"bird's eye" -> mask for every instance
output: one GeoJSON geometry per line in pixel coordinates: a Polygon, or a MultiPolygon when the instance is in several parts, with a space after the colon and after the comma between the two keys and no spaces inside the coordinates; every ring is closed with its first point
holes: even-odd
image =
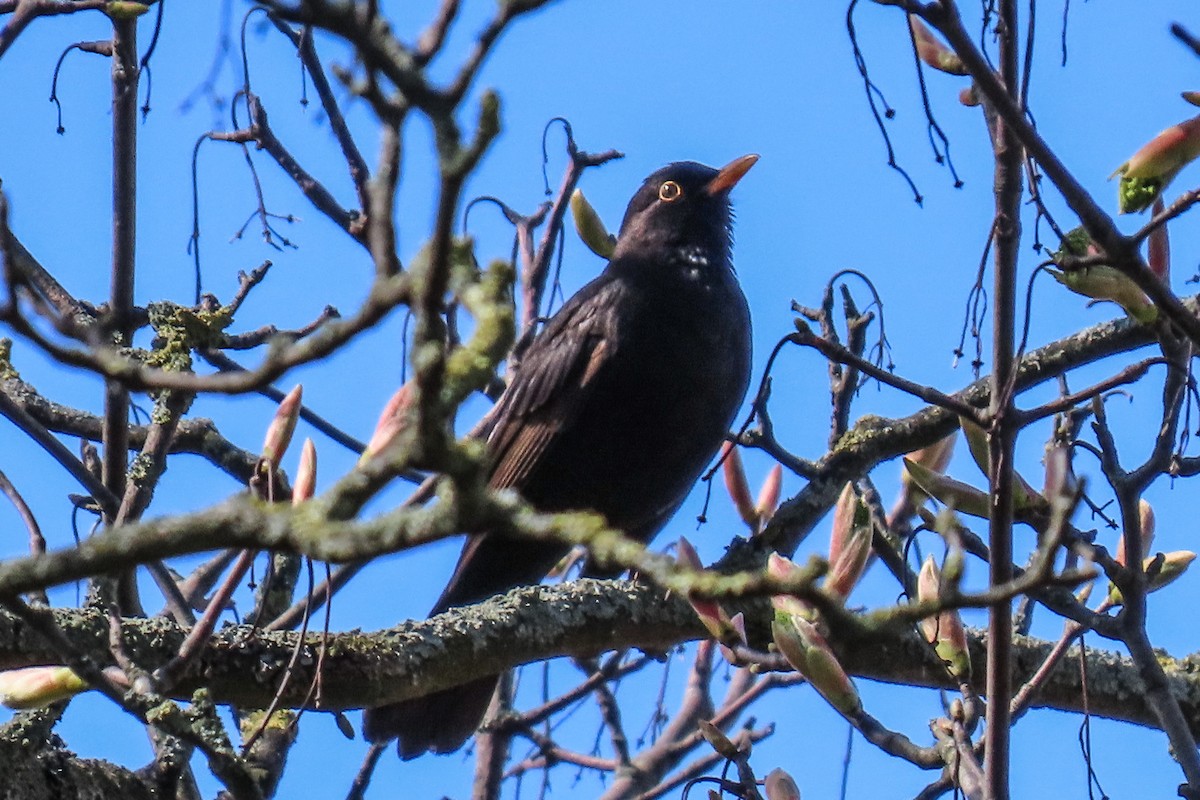
{"type": "Polygon", "coordinates": [[[674,181],[668,180],[661,184],[659,191],[659,198],[665,202],[674,202],[682,196],[683,192],[679,184],[674,181]]]}

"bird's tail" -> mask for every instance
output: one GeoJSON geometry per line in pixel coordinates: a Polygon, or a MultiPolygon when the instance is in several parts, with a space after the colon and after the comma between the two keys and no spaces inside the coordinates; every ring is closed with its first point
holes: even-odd
{"type": "MultiPolygon", "coordinates": [[[[405,759],[415,758],[427,752],[448,753],[457,750],[476,731],[487,709],[500,676],[490,675],[425,696],[366,710],[363,724],[365,737],[371,742],[383,742],[396,737],[400,756],[405,759]]],[[[468,537],[452,578],[430,612],[431,617],[454,607],[480,602],[519,585],[537,583],[563,555],[565,548],[560,544],[529,541],[488,534],[468,537]]]]}
{"type": "Polygon", "coordinates": [[[396,737],[398,753],[405,760],[418,757],[427,752],[448,753],[456,751],[473,735],[485,713],[500,676],[490,675],[454,687],[413,699],[365,710],[363,728],[366,739],[372,742],[384,742],[396,737]]]}

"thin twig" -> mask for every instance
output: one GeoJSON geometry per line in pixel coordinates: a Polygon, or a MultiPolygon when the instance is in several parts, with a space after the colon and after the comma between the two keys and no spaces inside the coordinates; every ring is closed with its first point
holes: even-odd
{"type": "Polygon", "coordinates": [[[82,462],[48,430],[16,403],[4,392],[0,392],[0,413],[37,443],[78,481],[107,513],[115,515],[120,503],[116,495],[86,469],[82,462]]]}
{"type": "MultiPolygon", "coordinates": [[[[34,556],[43,555],[46,551],[46,542],[36,518],[21,494],[4,472],[0,470],[0,491],[10,500],[26,527],[28,534],[30,554],[34,556]]],[[[32,600],[42,605],[50,605],[45,591],[40,588],[29,593],[32,600]]]]}
{"type": "Polygon", "coordinates": [[[203,616],[191,629],[174,658],[157,669],[154,674],[155,683],[165,691],[174,685],[203,650],[214,629],[220,616],[227,607],[234,591],[253,563],[257,555],[256,551],[246,550],[240,554],[236,563],[208,605],[203,616]]]}

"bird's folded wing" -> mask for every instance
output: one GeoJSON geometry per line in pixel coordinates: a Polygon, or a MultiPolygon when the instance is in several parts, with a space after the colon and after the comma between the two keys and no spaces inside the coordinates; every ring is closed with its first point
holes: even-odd
{"type": "Polygon", "coordinates": [[[529,348],[497,408],[497,423],[489,439],[493,467],[489,485],[493,488],[521,488],[545,452],[553,446],[557,437],[574,422],[598,371],[612,352],[617,329],[610,302],[582,302],[598,294],[620,292],[619,285],[599,279],[577,294],[555,317],[529,348]]]}

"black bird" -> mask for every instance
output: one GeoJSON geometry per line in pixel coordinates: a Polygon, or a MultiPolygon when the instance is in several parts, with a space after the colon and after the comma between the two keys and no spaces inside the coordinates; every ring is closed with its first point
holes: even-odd
{"type": "MultiPolygon", "coordinates": [[[[751,333],[749,310],[731,265],[732,216],[729,192],[759,158],[748,154],[718,170],[693,162],[677,162],[652,173],[629,202],[609,265],[555,314],[528,349],[496,409],[496,423],[488,441],[491,460],[490,487],[515,489],[534,507],[545,512],[588,509],[601,513],[609,524],[642,541],[649,541],[675,512],[720,445],[745,394],[750,377],[751,333]]],[[[489,676],[430,695],[366,711],[363,733],[375,743],[397,737],[399,754],[407,760],[431,750],[442,754],[458,749],[481,723],[498,678],[489,676]]],[[[430,615],[540,581],[567,551],[561,544],[522,540],[486,533],[468,538],[453,575],[430,615]]],[[[615,574],[587,564],[583,573],[598,578],[615,574]]]]}

